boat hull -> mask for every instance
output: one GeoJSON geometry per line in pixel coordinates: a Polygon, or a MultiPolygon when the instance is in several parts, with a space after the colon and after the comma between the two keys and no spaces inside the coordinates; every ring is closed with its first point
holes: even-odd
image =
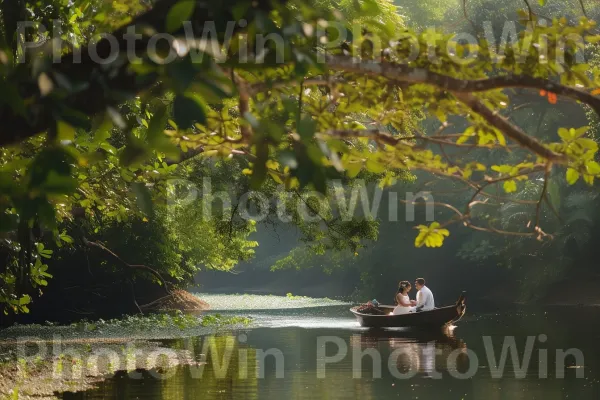
{"type": "Polygon", "coordinates": [[[451,323],[458,321],[464,314],[466,310],[464,295],[461,296],[455,305],[433,309],[435,310],[417,312],[399,315],[389,315],[393,310],[394,306],[379,306],[378,308],[385,312],[387,315],[378,315],[364,314],[357,311],[358,306],[350,309],[362,327],[377,328],[403,327],[406,328],[439,328],[451,323]]]}

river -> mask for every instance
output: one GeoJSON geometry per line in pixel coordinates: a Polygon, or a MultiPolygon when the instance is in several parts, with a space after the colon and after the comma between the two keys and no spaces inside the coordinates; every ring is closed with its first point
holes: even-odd
{"type": "Polygon", "coordinates": [[[95,389],[84,392],[62,394],[63,399],[302,399],[480,399],[600,399],[600,309],[588,307],[569,307],[540,309],[524,308],[499,309],[470,307],[464,319],[452,329],[437,333],[412,332],[404,330],[368,330],[359,327],[345,304],[298,300],[296,307],[291,299],[286,306],[271,309],[269,296],[255,296],[249,300],[233,296],[216,296],[214,313],[251,316],[255,322],[251,327],[207,336],[162,341],[167,347],[192,349],[199,361],[207,360],[206,364],[139,373],[118,372],[95,389]],[[518,359],[516,365],[509,354],[514,349],[518,359]],[[501,355],[503,348],[508,355],[502,366],[501,355]],[[219,302],[234,306],[219,307],[219,302]]]}

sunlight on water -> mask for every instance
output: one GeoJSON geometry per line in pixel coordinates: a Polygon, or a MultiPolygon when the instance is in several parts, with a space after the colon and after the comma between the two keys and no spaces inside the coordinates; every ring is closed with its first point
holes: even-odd
{"type": "Polygon", "coordinates": [[[262,327],[274,328],[295,327],[308,329],[321,328],[333,328],[346,330],[351,329],[362,329],[356,320],[351,316],[347,318],[323,317],[282,316],[251,315],[253,319],[254,323],[262,327]]]}
{"type": "Polygon", "coordinates": [[[273,328],[295,327],[308,329],[317,328],[332,328],[348,330],[361,329],[358,323],[349,311],[350,303],[324,298],[315,298],[294,296],[255,295],[245,294],[223,295],[196,293],[198,297],[207,302],[211,305],[210,313],[238,315],[242,314],[252,318],[254,326],[273,328]]]}
{"type": "MultiPolygon", "coordinates": [[[[208,340],[214,340],[217,358],[211,358],[203,372],[191,367],[177,368],[168,379],[157,379],[150,372],[141,374],[143,379],[131,378],[128,372],[122,372],[88,392],[62,394],[63,400],[95,400],[140,398],[146,400],[201,399],[205,400],[272,399],[310,400],[324,398],[331,399],[388,399],[393,398],[431,400],[447,399],[460,400],[492,398],[496,400],[563,399],[600,399],[600,385],[598,375],[600,360],[597,350],[600,315],[587,310],[570,309],[568,313],[560,310],[555,313],[495,312],[470,316],[445,331],[397,329],[361,329],[349,310],[349,304],[318,299],[290,299],[272,296],[201,296],[204,300],[237,301],[236,306],[208,312],[217,314],[252,316],[253,322],[250,326],[207,336],[198,335],[191,340],[192,347],[199,354],[208,340]],[[520,361],[524,359],[526,341],[541,334],[547,335],[547,342],[538,342],[534,347],[547,350],[548,359],[542,362],[541,354],[533,347],[530,360],[522,376],[509,355],[499,379],[492,375],[493,360],[500,356],[509,340],[516,341],[520,361]],[[561,370],[556,369],[556,350],[581,349],[586,358],[577,363],[570,356],[561,370]],[[256,364],[259,350],[263,355],[272,350],[281,355],[279,362],[276,356],[263,357],[264,375],[258,375],[247,367],[256,364]],[[233,351],[227,367],[220,361],[228,339],[232,338],[238,350],[233,351]],[[585,377],[578,378],[577,373],[585,372],[585,377]],[[542,372],[548,376],[540,378],[542,372]]],[[[176,349],[187,348],[188,342],[175,339],[163,343],[176,349]]]]}
{"type": "Polygon", "coordinates": [[[194,293],[196,296],[205,301],[210,305],[212,311],[218,311],[225,310],[229,311],[238,310],[266,310],[289,309],[295,309],[317,307],[339,306],[351,304],[346,302],[324,298],[313,298],[301,296],[286,296],[264,295],[242,294],[229,294],[227,295],[221,294],[194,293]]]}

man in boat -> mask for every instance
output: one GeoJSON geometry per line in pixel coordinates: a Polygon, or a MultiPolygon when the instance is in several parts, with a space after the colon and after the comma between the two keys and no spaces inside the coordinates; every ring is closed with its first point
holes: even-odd
{"type": "Polygon", "coordinates": [[[421,278],[416,278],[415,285],[418,291],[417,296],[417,304],[415,309],[417,312],[422,311],[429,311],[435,309],[434,299],[433,295],[431,291],[425,284],[425,279],[421,278]]]}

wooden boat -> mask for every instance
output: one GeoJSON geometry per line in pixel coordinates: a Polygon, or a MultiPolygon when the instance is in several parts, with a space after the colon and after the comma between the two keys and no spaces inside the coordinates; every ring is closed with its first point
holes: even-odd
{"type": "Polygon", "coordinates": [[[379,328],[394,327],[429,328],[439,328],[457,321],[463,316],[466,310],[465,299],[465,294],[463,293],[454,305],[438,308],[428,311],[423,311],[399,315],[389,315],[393,310],[395,306],[385,305],[381,305],[377,308],[382,311],[381,315],[359,313],[356,306],[349,310],[355,315],[361,327],[379,328]]]}

